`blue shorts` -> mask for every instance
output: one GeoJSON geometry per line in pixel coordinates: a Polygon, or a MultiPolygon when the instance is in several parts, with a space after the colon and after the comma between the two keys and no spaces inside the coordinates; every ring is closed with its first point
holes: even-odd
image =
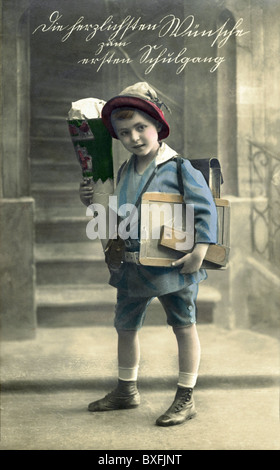
{"type": "MultiPolygon", "coordinates": [[[[174,327],[185,327],[196,323],[196,300],[198,292],[198,284],[194,283],[178,291],[163,295],[158,297],[166,313],[167,319],[167,324],[174,327]]],[[[114,325],[117,330],[139,330],[143,325],[146,314],[146,309],[153,299],[155,297],[130,297],[123,291],[118,291],[117,298],[117,303],[115,309],[115,320],[114,325]]]]}

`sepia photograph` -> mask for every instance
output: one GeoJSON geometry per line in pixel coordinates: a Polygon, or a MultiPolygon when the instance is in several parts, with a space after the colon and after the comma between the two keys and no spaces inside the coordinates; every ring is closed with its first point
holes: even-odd
{"type": "Polygon", "coordinates": [[[280,63],[280,1],[272,0],[1,0],[1,50],[0,255],[0,451],[92,451],[93,463],[137,468],[147,464],[163,466],[187,464],[190,451],[280,450],[279,407],[280,259],[280,63]]]}

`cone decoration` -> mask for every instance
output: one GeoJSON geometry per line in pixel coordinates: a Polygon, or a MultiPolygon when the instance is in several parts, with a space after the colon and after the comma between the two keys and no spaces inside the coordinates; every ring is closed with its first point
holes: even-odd
{"type": "MultiPolygon", "coordinates": [[[[72,106],[68,114],[68,125],[69,131],[74,148],[76,156],[81,167],[82,175],[83,179],[93,186],[93,199],[92,204],[102,204],[106,209],[108,213],[108,208],[109,196],[114,192],[114,176],[112,146],[112,138],[104,124],[101,118],[101,112],[105,102],[99,99],[91,98],[87,98],[72,103],[72,106]]],[[[106,245],[107,241],[102,239],[102,246],[106,245]]]]}

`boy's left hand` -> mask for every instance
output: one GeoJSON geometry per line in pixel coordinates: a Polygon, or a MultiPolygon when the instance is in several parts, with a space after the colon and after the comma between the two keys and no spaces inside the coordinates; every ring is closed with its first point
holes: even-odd
{"type": "Polygon", "coordinates": [[[199,270],[200,269],[209,246],[209,244],[204,244],[200,243],[196,245],[195,246],[192,252],[175,261],[172,263],[172,267],[176,267],[182,265],[183,263],[183,266],[180,272],[180,273],[185,274],[190,274],[195,272],[199,270]]]}

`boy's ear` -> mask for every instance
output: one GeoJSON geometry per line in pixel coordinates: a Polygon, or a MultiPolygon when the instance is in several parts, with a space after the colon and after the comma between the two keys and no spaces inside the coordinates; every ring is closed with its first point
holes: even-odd
{"type": "Polygon", "coordinates": [[[156,126],[157,129],[158,134],[162,129],[162,124],[158,122],[157,123],[157,128],[156,126]]]}

